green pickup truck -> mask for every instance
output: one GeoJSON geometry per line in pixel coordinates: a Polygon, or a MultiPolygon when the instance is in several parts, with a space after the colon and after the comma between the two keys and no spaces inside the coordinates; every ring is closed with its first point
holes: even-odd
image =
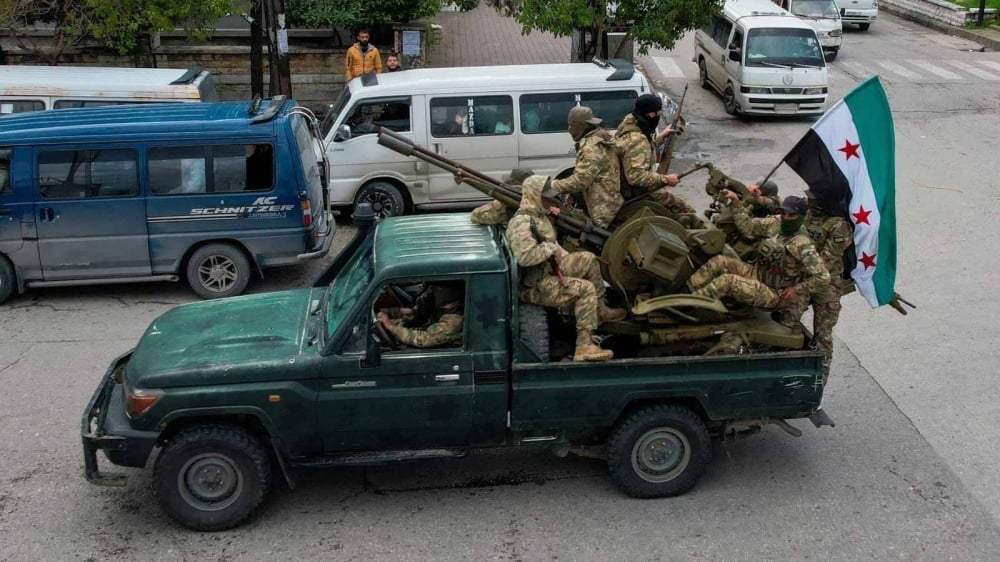
{"type": "Polygon", "coordinates": [[[294,486],[294,467],[319,467],[462,456],[468,449],[543,444],[557,451],[606,456],[612,478],[625,493],[641,498],[682,494],[694,485],[711,457],[711,438],[750,433],[769,423],[798,434],[785,420],[808,417],[817,426],[831,423],[822,411],[822,353],[810,351],[785,351],[714,356],[627,357],[598,364],[558,360],[558,313],[517,302],[517,270],[499,229],[472,225],[465,213],[389,218],[377,224],[361,207],[358,233],[311,288],[186,304],[163,314],[150,325],[135,348],[113,361],[83,414],[82,435],[86,479],[98,485],[123,486],[125,475],[100,471],[96,453],[101,448],[112,464],[143,468],[158,446],[153,478],[163,509],[182,525],[199,530],[219,530],[237,525],[251,515],[277,477],[294,486]],[[373,318],[382,306],[407,306],[424,285],[442,281],[464,284],[465,300],[462,341],[450,347],[419,349],[396,346],[373,318]]]}

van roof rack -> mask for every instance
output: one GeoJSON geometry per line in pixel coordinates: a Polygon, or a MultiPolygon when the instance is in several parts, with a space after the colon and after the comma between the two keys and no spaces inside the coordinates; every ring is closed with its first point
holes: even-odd
{"type": "Polygon", "coordinates": [[[598,57],[593,57],[592,62],[602,68],[613,68],[614,72],[605,80],[610,81],[621,81],[631,79],[635,71],[634,65],[628,60],[619,58],[611,59],[602,59],[598,57]]]}
{"type": "Polygon", "coordinates": [[[178,78],[170,83],[172,85],[191,84],[203,70],[201,66],[197,64],[192,64],[187,70],[187,71],[178,78]]]}
{"type": "Polygon", "coordinates": [[[251,118],[250,121],[253,124],[265,122],[272,120],[278,113],[288,98],[284,95],[273,96],[270,103],[262,113],[251,118]]]}
{"type": "Polygon", "coordinates": [[[373,71],[371,71],[362,75],[361,76],[361,82],[362,86],[374,86],[378,84],[377,74],[373,71]]]}

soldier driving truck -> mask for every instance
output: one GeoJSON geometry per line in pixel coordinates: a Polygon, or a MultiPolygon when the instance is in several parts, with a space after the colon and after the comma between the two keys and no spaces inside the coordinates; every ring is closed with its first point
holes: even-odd
{"type": "Polygon", "coordinates": [[[418,348],[428,348],[446,346],[460,346],[463,330],[464,297],[462,283],[436,283],[427,285],[416,299],[412,307],[401,307],[385,308],[376,313],[376,318],[383,329],[386,342],[418,348]]]}

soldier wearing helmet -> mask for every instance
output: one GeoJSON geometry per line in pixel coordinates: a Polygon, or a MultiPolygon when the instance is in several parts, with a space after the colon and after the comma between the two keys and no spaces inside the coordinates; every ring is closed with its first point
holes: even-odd
{"type": "Polygon", "coordinates": [[[569,193],[581,193],[586,204],[588,214],[596,225],[607,228],[625,202],[620,190],[620,165],[613,136],[610,132],[600,127],[602,121],[594,116],[591,108],[584,106],[576,106],[570,110],[568,117],[568,130],[576,144],[576,161],[573,174],[568,178],[552,180],[551,186],[556,192],[569,193]]]}
{"type": "MultiPolygon", "coordinates": [[[[507,223],[513,214],[512,210],[498,200],[494,200],[478,207],[471,212],[470,219],[472,223],[483,225],[502,225],[507,223]]],[[[532,170],[525,168],[518,168],[513,170],[502,178],[503,183],[507,184],[517,189],[522,185],[523,181],[534,174],[532,170]]]]}

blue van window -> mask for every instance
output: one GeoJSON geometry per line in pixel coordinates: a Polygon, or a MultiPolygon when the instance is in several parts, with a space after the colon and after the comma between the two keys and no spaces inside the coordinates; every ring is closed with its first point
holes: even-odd
{"type": "Polygon", "coordinates": [[[153,195],[171,195],[266,191],[272,189],[274,181],[274,152],[271,144],[241,145],[234,145],[153,147],[148,150],[149,190],[153,195]]]}
{"type": "Polygon", "coordinates": [[[130,197],[138,195],[138,171],[136,151],[129,149],[108,149],[104,150],[40,151],[38,159],[38,173],[39,191],[41,198],[46,200],[95,198],[104,197],[130,197]]]}
{"type": "Polygon", "coordinates": [[[10,148],[0,148],[0,194],[7,192],[10,188],[11,183],[10,178],[10,166],[11,154],[12,152],[10,148]]]}

